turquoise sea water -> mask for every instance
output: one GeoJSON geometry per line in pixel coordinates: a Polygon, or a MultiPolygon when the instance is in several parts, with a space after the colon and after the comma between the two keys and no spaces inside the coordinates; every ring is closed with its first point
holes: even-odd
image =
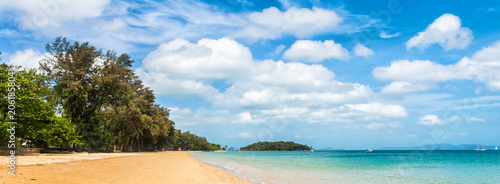
{"type": "Polygon", "coordinates": [[[210,152],[192,153],[191,156],[208,164],[216,166],[255,183],[309,183],[313,184],[320,183],[500,183],[500,151],[425,151],[375,151],[369,154],[363,151],[271,151],[223,152],[210,152]]]}

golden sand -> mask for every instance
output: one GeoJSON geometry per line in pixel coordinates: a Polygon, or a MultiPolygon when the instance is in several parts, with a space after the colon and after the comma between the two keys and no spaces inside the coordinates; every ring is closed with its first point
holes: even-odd
{"type": "Polygon", "coordinates": [[[231,184],[250,183],[218,168],[204,164],[199,161],[192,159],[187,152],[174,152],[136,153],[72,154],[62,154],[52,155],[42,154],[39,156],[18,156],[16,160],[18,164],[16,170],[16,176],[8,176],[7,157],[3,157],[0,166],[0,184],[22,183],[63,184],[86,184],[99,183],[134,184],[138,183],[145,184],[149,183],[154,184],[182,184],[186,183],[191,184],[231,184]]]}

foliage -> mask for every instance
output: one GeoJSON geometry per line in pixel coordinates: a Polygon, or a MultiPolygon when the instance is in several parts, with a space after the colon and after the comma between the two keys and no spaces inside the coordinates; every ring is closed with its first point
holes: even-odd
{"type": "Polygon", "coordinates": [[[52,82],[54,95],[61,100],[61,104],[63,108],[63,116],[69,118],[77,127],[77,132],[84,140],[85,148],[89,150],[96,149],[111,150],[111,145],[105,144],[109,139],[109,133],[104,127],[98,116],[101,109],[107,104],[114,104],[121,101],[126,94],[127,90],[127,78],[131,73],[129,68],[133,62],[126,56],[117,57],[114,52],[109,51],[105,54],[87,42],[81,44],[78,42],[70,43],[64,38],[58,37],[53,44],[46,44],[46,50],[51,56],[40,62],[40,67],[52,82]]]}
{"type": "Polygon", "coordinates": [[[175,150],[177,148],[181,148],[182,150],[186,150],[190,151],[195,150],[201,150],[208,151],[221,150],[221,146],[218,144],[214,144],[207,141],[205,137],[201,137],[194,134],[191,134],[188,130],[187,132],[183,132],[180,130],[175,130],[173,136],[172,134],[170,145],[169,143],[169,148],[171,148],[175,150]]]}
{"type": "Polygon", "coordinates": [[[300,144],[292,142],[286,142],[282,141],[274,142],[270,142],[264,141],[266,142],[262,142],[254,143],[245,147],[241,147],[239,151],[296,151],[311,150],[311,148],[305,145],[300,144]]]}
{"type": "MultiPolygon", "coordinates": [[[[75,132],[75,128],[71,126],[69,120],[60,117],[56,117],[52,106],[46,102],[39,90],[47,85],[47,77],[38,73],[33,69],[22,69],[19,67],[9,66],[4,63],[0,67],[0,93],[2,97],[0,100],[0,118],[3,122],[0,125],[0,131],[5,133],[9,126],[6,122],[17,122],[15,136],[23,141],[27,140],[39,147],[49,147],[47,146],[63,147],[78,143],[78,137],[75,132]],[[8,94],[10,92],[15,95],[14,114],[8,114],[8,107],[9,103],[8,94]],[[9,71],[17,70],[14,75],[16,86],[8,86],[9,71]],[[13,121],[9,115],[14,115],[13,121]]],[[[5,134],[0,134],[0,142],[7,141],[9,135],[5,134]]]]}

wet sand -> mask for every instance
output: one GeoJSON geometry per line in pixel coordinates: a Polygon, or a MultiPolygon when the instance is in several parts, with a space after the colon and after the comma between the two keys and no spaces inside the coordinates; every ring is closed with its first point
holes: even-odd
{"type": "Polygon", "coordinates": [[[0,163],[0,184],[23,183],[63,184],[70,183],[74,184],[103,183],[131,184],[142,183],[161,184],[165,183],[174,184],[182,184],[186,183],[193,184],[203,184],[207,183],[220,184],[231,184],[250,183],[218,168],[204,164],[190,157],[187,152],[175,152],[137,153],[81,154],[72,154],[29,156],[18,156],[16,160],[18,164],[16,170],[16,176],[8,175],[7,161],[7,156],[2,156],[2,163],[0,163]]]}

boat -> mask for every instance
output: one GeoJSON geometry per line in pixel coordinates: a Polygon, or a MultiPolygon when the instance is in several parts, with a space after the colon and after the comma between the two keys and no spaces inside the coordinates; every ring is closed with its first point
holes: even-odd
{"type": "Polygon", "coordinates": [[[498,147],[495,147],[495,150],[498,150],[498,147]]]}
{"type": "Polygon", "coordinates": [[[373,150],[369,148],[365,150],[367,151],[365,152],[369,152],[367,153],[372,152],[373,152],[373,150]]]}
{"type": "Polygon", "coordinates": [[[484,140],[481,148],[479,148],[479,144],[477,144],[477,149],[474,150],[477,151],[486,151],[486,150],[484,146],[484,140]]]}

